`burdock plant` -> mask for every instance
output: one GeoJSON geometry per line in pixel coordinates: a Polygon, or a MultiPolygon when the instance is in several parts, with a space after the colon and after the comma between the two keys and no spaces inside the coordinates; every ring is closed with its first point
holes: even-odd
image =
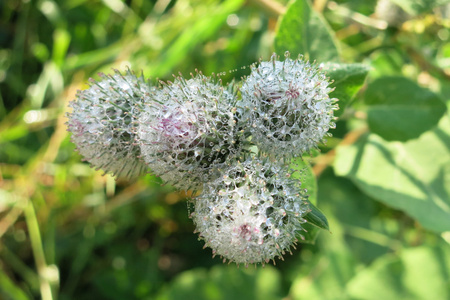
{"type": "Polygon", "coordinates": [[[71,105],[74,111],[68,114],[68,126],[78,150],[92,165],[118,177],[135,177],[149,171],[180,190],[201,190],[200,195],[192,200],[194,210],[191,215],[200,239],[218,255],[235,264],[265,263],[290,251],[306,230],[304,224],[309,221],[308,214],[315,215],[318,211],[308,201],[308,197],[300,182],[290,177],[288,160],[310,150],[323,141],[329,129],[334,127],[334,111],[338,107],[329,95],[332,90],[326,77],[319,67],[301,59],[291,60],[288,55],[282,62],[274,54],[270,60],[252,67],[251,74],[243,80],[241,91],[237,92],[234,83],[224,87],[218,77],[208,77],[198,72],[189,79],[178,76],[171,82],[160,82],[159,87],[153,87],[129,71],[125,74],[103,75],[100,82],[92,81],[90,89],[79,92],[71,105]]]}
{"type": "Polygon", "coordinates": [[[240,153],[241,144],[240,137],[236,123],[236,93],[231,84],[225,89],[218,79],[204,76],[200,73],[188,80],[178,76],[173,82],[165,83],[160,89],[152,93],[139,118],[138,139],[141,149],[142,157],[154,174],[160,177],[167,183],[181,189],[201,189],[202,184],[210,180],[211,171],[225,165],[240,153]]]}
{"type": "Polygon", "coordinates": [[[307,221],[302,218],[310,211],[306,202],[307,196],[304,191],[300,189],[299,182],[292,179],[288,170],[285,166],[256,157],[250,157],[242,162],[237,162],[228,168],[220,171],[222,176],[206,184],[202,193],[194,202],[195,210],[191,216],[201,239],[213,250],[213,254],[221,256],[230,262],[249,264],[250,263],[268,262],[276,257],[281,257],[292,248],[301,236],[302,224],[307,221]]]}
{"type": "Polygon", "coordinates": [[[333,89],[329,87],[329,81],[319,67],[304,60],[300,57],[294,60],[290,58],[287,51],[284,61],[279,61],[276,54],[272,55],[270,61],[261,63],[257,66],[252,66],[252,73],[244,80],[241,91],[243,100],[238,104],[246,112],[246,116],[243,120],[247,125],[248,130],[252,136],[252,140],[261,150],[277,157],[288,158],[299,156],[309,151],[323,141],[329,129],[335,127],[333,110],[337,109],[336,99],[330,98],[329,94],[333,89]]]}
{"type": "Polygon", "coordinates": [[[98,81],[91,79],[89,88],[78,92],[75,100],[71,101],[69,105],[73,110],[67,114],[68,122],[67,121],[68,130],[72,133],[71,140],[76,146],[78,151],[94,168],[99,169],[118,178],[134,178],[145,173],[147,169],[146,165],[140,160],[140,148],[135,142],[135,128],[137,124],[136,116],[140,113],[142,103],[146,102],[153,88],[142,77],[138,77],[129,70],[124,75],[116,70],[114,75],[99,74],[102,80],[98,81]]]}

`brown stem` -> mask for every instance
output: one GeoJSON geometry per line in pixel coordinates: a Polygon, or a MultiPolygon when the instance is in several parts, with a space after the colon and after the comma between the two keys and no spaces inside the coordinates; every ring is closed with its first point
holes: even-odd
{"type": "Polygon", "coordinates": [[[417,51],[413,48],[407,45],[406,50],[406,51],[415,62],[419,65],[422,70],[431,72],[436,74],[447,79],[450,79],[450,73],[448,70],[444,70],[438,67],[433,64],[428,60],[419,52],[417,51]]]}
{"type": "MultiPolygon", "coordinates": [[[[332,149],[324,155],[318,157],[316,162],[313,168],[312,169],[316,177],[320,176],[321,173],[329,166],[333,164],[336,154],[336,149],[332,149]]],[[[360,129],[354,130],[348,133],[341,142],[340,145],[350,145],[356,142],[364,133],[368,132],[368,129],[369,128],[365,127],[360,129]]]]}

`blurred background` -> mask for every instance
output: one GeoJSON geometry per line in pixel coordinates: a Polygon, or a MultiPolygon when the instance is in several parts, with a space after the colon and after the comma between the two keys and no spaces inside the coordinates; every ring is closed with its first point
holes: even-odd
{"type": "MultiPolygon", "coordinates": [[[[197,69],[207,75],[224,72],[223,81],[238,80],[249,73],[248,66],[261,58],[268,59],[273,50],[280,18],[286,12],[288,1],[278,0],[151,0],[0,0],[0,299],[338,299],[450,299],[450,229],[428,230],[410,214],[376,199],[349,176],[337,176],[333,167],[335,148],[342,143],[351,143],[355,132],[367,127],[365,93],[367,83],[386,75],[402,76],[437,94],[448,103],[450,92],[450,7],[447,1],[333,1],[321,0],[311,1],[312,7],[329,26],[345,63],[363,63],[371,67],[366,83],[340,118],[332,139],[309,159],[317,179],[317,205],[328,217],[331,232],[322,231],[314,245],[299,244],[296,251],[273,265],[244,268],[225,264],[200,242],[188,214],[186,195],[161,184],[158,178],[148,175],[134,182],[118,181],[89,167],[75,151],[65,127],[67,105],[78,89],[88,88],[87,78],[99,79],[97,72],[112,73],[112,68],[124,70],[128,67],[153,79],[169,80],[179,72],[187,75],[197,69]]],[[[444,145],[450,148],[449,136],[444,134],[444,145]]],[[[442,187],[450,184],[444,173],[442,187]]],[[[440,194],[446,202],[449,194],[440,194]]]]}

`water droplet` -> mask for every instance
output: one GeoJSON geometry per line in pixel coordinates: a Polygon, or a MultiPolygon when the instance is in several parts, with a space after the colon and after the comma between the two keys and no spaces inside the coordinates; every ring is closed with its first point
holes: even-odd
{"type": "Polygon", "coordinates": [[[228,186],[229,185],[233,182],[232,181],[229,177],[225,175],[223,179],[224,184],[228,186]]]}

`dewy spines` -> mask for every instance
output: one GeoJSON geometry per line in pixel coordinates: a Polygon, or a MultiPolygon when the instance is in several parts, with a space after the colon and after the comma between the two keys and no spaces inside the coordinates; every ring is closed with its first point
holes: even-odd
{"type": "Polygon", "coordinates": [[[241,89],[242,99],[239,104],[242,110],[246,111],[244,121],[252,125],[249,129],[252,140],[261,150],[267,153],[288,158],[301,156],[304,152],[308,152],[324,140],[325,133],[332,127],[333,111],[336,99],[329,98],[329,94],[332,90],[326,77],[317,66],[301,59],[292,60],[288,57],[282,62],[277,60],[277,55],[272,55],[270,62],[261,62],[257,67],[253,65],[251,74],[245,78],[241,89]]]}
{"type": "Polygon", "coordinates": [[[167,83],[151,96],[163,103],[156,108],[152,106],[145,106],[139,120],[138,134],[138,141],[141,145],[142,157],[155,175],[159,176],[165,181],[180,189],[200,189],[211,170],[222,165],[233,156],[238,155],[240,151],[240,144],[228,142],[239,140],[234,119],[235,94],[230,93],[213,79],[199,73],[194,77],[188,80],[176,77],[173,83],[167,83]]]}
{"type": "Polygon", "coordinates": [[[134,143],[133,128],[136,124],[131,113],[132,107],[144,101],[146,96],[152,89],[144,80],[128,70],[124,76],[118,71],[113,75],[107,75],[101,74],[102,81],[91,80],[89,89],[77,92],[75,100],[71,101],[69,105],[74,110],[67,114],[68,119],[67,124],[68,130],[72,132],[72,140],[77,147],[78,152],[94,167],[119,178],[135,178],[147,172],[147,167],[139,160],[140,150],[134,143]],[[137,87],[130,83],[140,83],[137,87]]]}
{"type": "Polygon", "coordinates": [[[300,191],[299,183],[285,176],[288,171],[285,167],[265,159],[254,157],[249,157],[245,160],[220,171],[225,175],[205,184],[203,193],[194,200],[195,210],[191,216],[196,226],[196,230],[207,246],[213,248],[213,253],[221,256],[225,259],[238,264],[258,263],[271,260],[282,255],[294,246],[303,229],[302,225],[305,221],[302,217],[308,213],[307,196],[300,191]]]}
{"type": "Polygon", "coordinates": [[[101,75],[102,80],[91,82],[90,88],[77,94],[76,100],[71,102],[74,111],[68,114],[68,126],[78,150],[92,166],[119,177],[133,178],[150,171],[165,182],[181,190],[203,191],[193,202],[195,209],[191,216],[201,239],[213,250],[213,254],[238,264],[264,263],[279,257],[294,248],[298,238],[303,239],[305,217],[309,212],[306,192],[301,189],[301,183],[289,177],[288,163],[290,159],[312,150],[329,135],[328,130],[334,127],[334,111],[337,107],[336,100],[328,97],[332,89],[324,73],[315,63],[311,64],[300,57],[294,61],[286,54],[283,62],[274,54],[270,61],[252,65],[250,75],[243,79],[240,94],[234,82],[224,87],[219,75],[208,77],[199,72],[187,79],[180,75],[167,82],[160,81],[158,86],[154,87],[128,70],[127,74],[101,75]]]}

